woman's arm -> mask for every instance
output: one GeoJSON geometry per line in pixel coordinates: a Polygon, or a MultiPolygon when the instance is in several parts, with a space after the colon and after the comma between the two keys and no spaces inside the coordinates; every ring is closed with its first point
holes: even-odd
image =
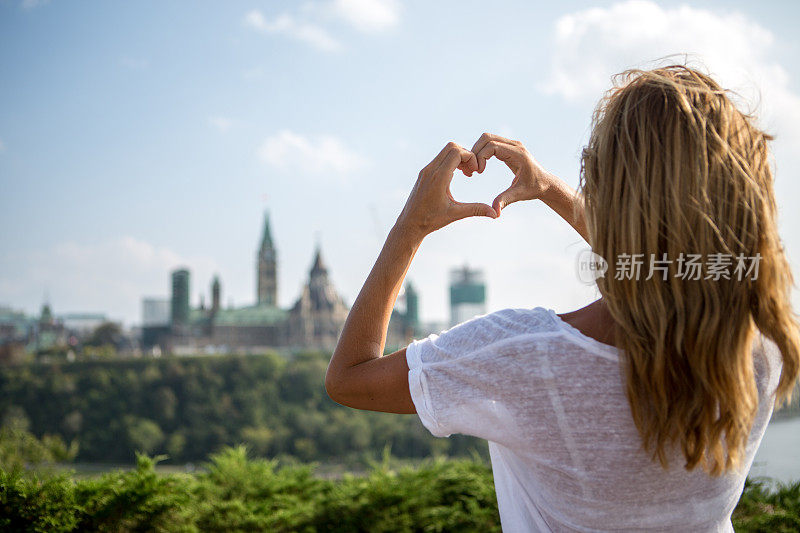
{"type": "Polygon", "coordinates": [[[540,199],[564,219],[588,242],[582,198],[579,194],[562,180],[542,167],[519,141],[511,140],[492,134],[484,133],[474,145],[472,151],[476,154],[479,174],[484,171],[487,160],[493,156],[504,162],[512,171],[515,177],[510,187],[494,199],[493,208],[499,213],[506,205],[519,201],[540,199]]]}
{"type": "Polygon", "coordinates": [[[551,174],[550,184],[540,197],[540,199],[573,227],[588,244],[589,241],[585,218],[583,197],[562,180],[551,174]]]}
{"type": "Polygon", "coordinates": [[[456,220],[472,216],[498,217],[493,208],[486,204],[456,202],[450,193],[449,186],[456,168],[470,175],[478,168],[475,154],[450,142],[420,174],[404,208],[390,232],[380,254],[351,309],[327,370],[325,384],[329,396],[338,403],[355,408],[397,413],[416,413],[409,391],[407,362],[404,349],[383,357],[389,319],[401,285],[416,252],[425,236],[456,220]]]}
{"type": "Polygon", "coordinates": [[[398,293],[413,258],[422,241],[422,237],[406,229],[400,224],[396,224],[390,231],[381,252],[350,311],[326,373],[325,384],[328,394],[334,401],[351,407],[385,412],[408,413],[416,412],[408,390],[407,380],[408,368],[404,350],[382,357],[386,340],[387,328],[398,293]],[[401,374],[406,382],[404,387],[395,378],[401,374]]]}

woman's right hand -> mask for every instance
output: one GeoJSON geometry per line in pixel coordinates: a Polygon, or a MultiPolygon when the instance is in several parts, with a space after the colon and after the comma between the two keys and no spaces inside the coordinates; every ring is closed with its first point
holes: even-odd
{"type": "Polygon", "coordinates": [[[504,207],[512,203],[525,200],[533,200],[541,198],[557,178],[548,172],[534,159],[521,142],[504,138],[490,133],[483,133],[471,150],[476,155],[478,167],[478,173],[482,173],[486,166],[486,161],[493,156],[504,162],[514,174],[514,178],[510,187],[498,195],[494,200],[492,206],[498,215],[504,207]]]}

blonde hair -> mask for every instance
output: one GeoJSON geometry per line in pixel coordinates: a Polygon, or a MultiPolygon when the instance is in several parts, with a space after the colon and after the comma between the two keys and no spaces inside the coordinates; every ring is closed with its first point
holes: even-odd
{"type": "Polygon", "coordinates": [[[800,368],[800,334],[790,303],[792,274],[779,238],[768,146],[773,137],[754,126],[754,117],[737,109],[729,95],[709,76],[682,64],[648,70],[630,69],[615,76],[615,85],[596,106],[590,139],[581,156],[581,189],[584,195],[588,235],[594,251],[609,262],[608,274],[596,283],[616,324],[615,342],[622,351],[628,401],[645,449],[666,469],[668,445],[677,444],[685,457],[687,471],[699,465],[714,476],[739,467],[758,405],[751,347],[757,329],[776,343],[784,359],[775,405],[789,399],[800,368]],[[701,254],[705,263],[710,254],[731,254],[731,272],[738,258],[757,258],[758,275],[738,276],[692,279],[678,273],[681,254],[701,254]],[[613,274],[621,254],[642,254],[645,263],[639,280],[613,274]],[[668,259],[666,280],[661,271],[646,280],[651,253],[656,260],[668,259]]]}

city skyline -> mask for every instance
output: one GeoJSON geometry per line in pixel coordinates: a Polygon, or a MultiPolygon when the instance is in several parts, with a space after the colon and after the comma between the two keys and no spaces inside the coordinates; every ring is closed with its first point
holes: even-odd
{"type": "MultiPolygon", "coordinates": [[[[304,283],[317,239],[321,242],[335,284],[348,304],[353,302],[420,170],[451,139],[469,148],[484,130],[522,140],[541,164],[575,187],[578,182],[578,157],[588,135],[592,110],[614,73],[671,54],[688,53],[693,64],[704,64],[728,88],[737,89],[760,115],[760,124],[776,136],[773,146],[781,232],[795,275],[800,247],[800,214],[788,205],[800,192],[800,184],[792,178],[800,169],[800,67],[796,60],[800,45],[793,23],[800,13],[796,3],[626,1],[601,5],[580,1],[541,6],[516,0],[488,6],[480,2],[318,1],[303,3],[198,3],[191,9],[177,3],[87,4],[0,1],[0,184],[3,188],[0,223],[6,229],[0,237],[0,303],[36,315],[47,295],[55,313],[99,312],[128,325],[140,322],[142,297],[169,294],[169,272],[182,265],[191,267],[194,279],[210,281],[215,273],[224,281],[223,305],[251,303],[256,287],[252,261],[264,210],[268,208],[280,257],[278,305],[288,308],[304,283]]],[[[466,263],[483,271],[488,288],[487,309],[545,306],[564,312],[589,303],[597,292],[576,276],[576,259],[585,246],[569,226],[538,202],[509,206],[498,220],[463,220],[429,237],[422,245],[408,274],[420,294],[420,320],[448,321],[448,270],[466,263]]],[[[485,173],[468,179],[457,173],[451,189],[459,200],[488,202],[510,182],[509,172],[493,160],[485,173]]]]}

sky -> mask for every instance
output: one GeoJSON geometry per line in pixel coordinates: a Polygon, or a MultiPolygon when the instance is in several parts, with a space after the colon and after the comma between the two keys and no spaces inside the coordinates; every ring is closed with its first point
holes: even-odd
{"type": "MultiPolygon", "coordinates": [[[[224,305],[247,306],[255,301],[255,263],[265,209],[269,211],[278,257],[278,300],[282,307],[291,307],[308,275],[316,243],[320,244],[333,282],[349,305],[354,301],[421,169],[451,140],[469,148],[485,130],[522,141],[540,164],[576,187],[580,152],[588,137],[592,110],[617,71],[674,61],[701,67],[740,96],[741,106],[757,113],[760,125],[775,135],[773,158],[781,234],[796,277],[800,247],[800,215],[791,202],[800,196],[800,42],[795,25],[800,18],[800,2],[705,1],[684,3],[647,1],[595,2],[324,0],[301,2],[98,2],[55,0],[0,0],[0,298],[0,303],[35,314],[46,298],[56,313],[101,312],[130,326],[141,322],[141,298],[169,296],[169,272],[180,265],[190,268],[193,305],[204,295],[208,302],[212,275],[221,275],[224,305]]],[[[498,219],[465,219],[431,235],[422,244],[407,275],[419,290],[422,321],[447,321],[449,270],[466,263],[485,272],[488,309],[544,306],[566,313],[595,299],[596,288],[578,281],[575,258],[587,247],[567,224],[537,201],[510,205],[498,219]]],[[[511,173],[494,159],[484,174],[468,178],[456,173],[451,188],[456,200],[489,202],[511,182],[511,173]]]]}

